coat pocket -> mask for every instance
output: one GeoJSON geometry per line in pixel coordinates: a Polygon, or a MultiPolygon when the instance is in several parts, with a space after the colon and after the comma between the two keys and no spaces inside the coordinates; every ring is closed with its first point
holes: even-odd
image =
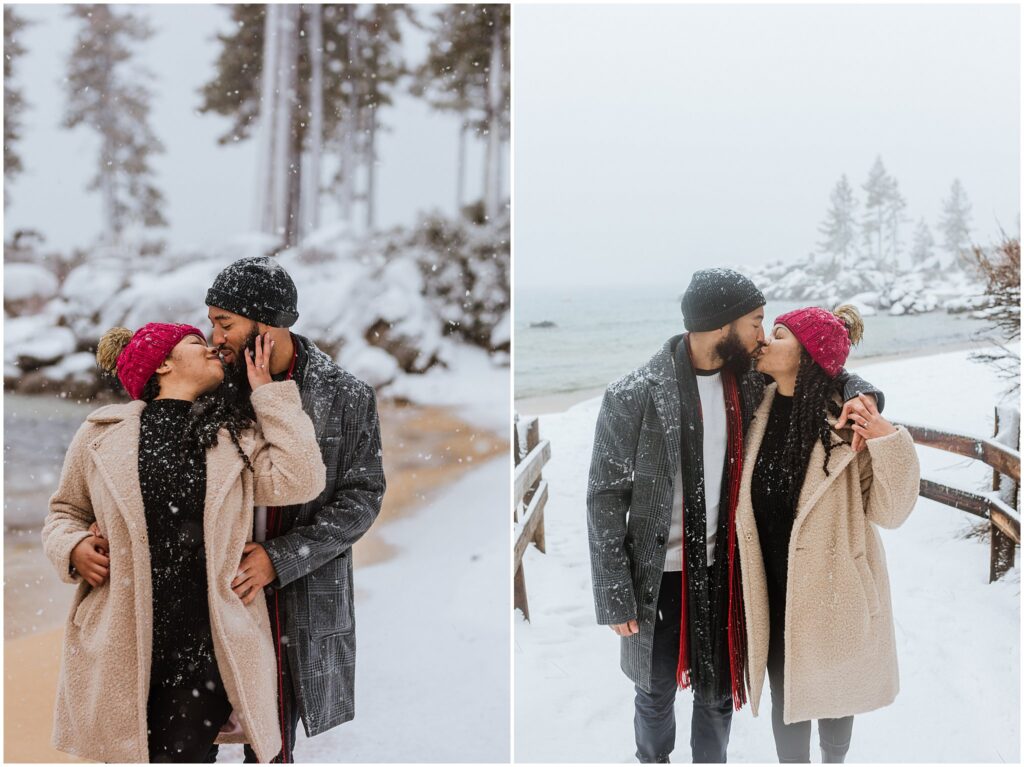
{"type": "Polygon", "coordinates": [[[354,626],[353,603],[351,580],[351,559],[350,552],[346,552],[336,558],[329,561],[313,572],[306,579],[310,630],[312,635],[319,636],[328,634],[350,632],[354,626]]]}
{"type": "Polygon", "coordinates": [[[72,623],[78,628],[84,630],[91,619],[97,612],[99,597],[99,589],[89,586],[85,594],[75,608],[72,618],[72,623]]]}
{"type": "Polygon", "coordinates": [[[869,614],[872,618],[879,613],[880,607],[878,592],[874,579],[867,564],[865,555],[862,554],[855,557],[855,562],[864,592],[869,614]]]}

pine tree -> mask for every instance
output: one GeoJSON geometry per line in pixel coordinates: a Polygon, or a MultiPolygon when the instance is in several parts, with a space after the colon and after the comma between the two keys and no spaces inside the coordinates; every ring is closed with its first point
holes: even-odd
{"type": "Polygon", "coordinates": [[[865,252],[873,256],[879,267],[884,263],[884,228],[890,185],[889,178],[880,156],[878,156],[869,172],[868,180],[861,186],[866,195],[862,225],[862,230],[865,252]]]}
{"type": "Polygon", "coordinates": [[[886,190],[886,199],[883,207],[885,242],[885,259],[891,271],[895,272],[899,265],[899,259],[902,252],[901,232],[902,226],[907,220],[904,214],[907,204],[899,189],[898,181],[891,175],[887,178],[886,190]]]}
{"type": "Polygon", "coordinates": [[[384,128],[379,117],[379,110],[393,103],[394,88],[407,71],[401,52],[401,19],[410,17],[411,9],[401,4],[372,4],[359,8],[356,17],[355,36],[358,48],[349,63],[355,81],[354,88],[357,134],[362,140],[356,144],[359,157],[365,169],[366,185],[363,194],[365,205],[367,230],[372,230],[376,224],[376,173],[378,133],[384,128]]]}
{"type": "MultiPolygon", "coordinates": [[[[510,129],[510,11],[508,5],[448,5],[436,13],[428,57],[416,71],[413,92],[424,97],[436,109],[455,112],[463,117],[460,131],[457,202],[460,206],[464,201],[465,136],[471,131],[486,143],[484,170],[484,202],[494,209],[501,195],[501,150],[508,141],[510,129]]],[[[493,219],[496,210],[489,210],[487,215],[493,219]]]]}
{"type": "Polygon", "coordinates": [[[917,266],[923,264],[933,257],[934,239],[928,226],[923,216],[919,221],[914,234],[914,240],[911,252],[911,260],[913,265],[917,266]]]}
{"type": "Polygon", "coordinates": [[[63,122],[64,127],[71,129],[83,124],[97,132],[101,141],[97,172],[88,189],[102,191],[106,241],[118,243],[129,225],[165,226],[162,194],[154,184],[150,156],[164,149],[148,123],[151,93],[142,80],[152,77],[133,62],[132,43],[144,43],[153,33],[143,19],[128,12],[116,13],[109,5],[73,5],[68,12],[82,23],[68,65],[66,85],[68,99],[63,122]]]}
{"type": "Polygon", "coordinates": [[[824,238],[819,244],[820,251],[831,256],[830,276],[835,276],[842,267],[849,265],[855,247],[856,229],[856,211],[857,203],[847,177],[843,174],[830,195],[831,205],[819,229],[824,238]]]}
{"type": "MultiPolygon", "coordinates": [[[[397,19],[411,16],[411,10],[401,5],[374,6],[364,11],[361,6],[332,4],[297,7],[298,21],[285,23],[297,32],[297,44],[286,44],[286,60],[280,61],[270,81],[263,78],[268,12],[278,14],[272,5],[231,5],[231,16],[236,28],[232,33],[219,35],[222,46],[216,66],[216,76],[202,88],[201,112],[215,112],[233,118],[231,129],[218,139],[221,144],[253,138],[264,100],[268,111],[288,100],[291,117],[288,132],[291,140],[283,162],[288,180],[285,244],[295,244],[299,235],[299,223],[317,204],[307,198],[320,186],[314,154],[341,149],[343,168],[334,181],[344,180],[343,195],[349,193],[348,205],[343,202],[343,218],[348,218],[355,195],[356,170],[376,151],[376,132],[381,126],[377,110],[391,103],[389,92],[404,69],[395,53],[401,39],[397,19]],[[308,42],[315,37],[314,27],[319,27],[320,45],[317,52],[310,50],[308,42]],[[320,125],[319,143],[308,135],[315,121],[320,125]],[[290,96],[277,84],[295,82],[290,96]],[[317,95],[312,93],[314,79],[320,81],[317,95]],[[262,95],[269,82],[273,97],[262,95]],[[314,176],[303,181],[304,172],[314,176]]],[[[277,31],[290,11],[276,17],[270,28],[277,31]]],[[[269,169],[260,176],[271,180],[275,173],[269,169]]],[[[367,185],[375,184],[375,175],[368,173],[367,185]]],[[[369,207],[374,195],[363,193],[369,207]]],[[[271,155],[261,150],[261,157],[271,155]]]]}
{"type": "Polygon", "coordinates": [[[26,52],[20,41],[19,34],[28,23],[9,5],[4,5],[4,12],[4,207],[10,203],[10,195],[7,189],[7,182],[12,180],[23,171],[23,165],[20,157],[15,150],[15,144],[19,139],[22,126],[20,118],[26,107],[26,103],[21,89],[15,85],[13,78],[14,62],[26,52]]]}
{"type": "Polygon", "coordinates": [[[943,209],[940,225],[943,237],[943,245],[953,264],[973,267],[974,263],[970,257],[970,237],[969,239],[971,207],[964,189],[959,179],[955,179],[952,184],[949,197],[943,201],[943,209]]]}

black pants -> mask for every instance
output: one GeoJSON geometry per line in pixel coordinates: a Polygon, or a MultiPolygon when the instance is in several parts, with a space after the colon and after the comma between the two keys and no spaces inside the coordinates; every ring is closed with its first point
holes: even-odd
{"type": "MultiPolygon", "coordinates": [[[[675,745],[675,720],[674,703],[677,690],[676,674],[678,663],[681,622],[682,586],[680,572],[668,572],[663,575],[655,623],[650,692],[636,686],[634,727],[637,747],[636,757],[643,763],[668,762],[675,745]]],[[[725,763],[734,705],[730,696],[719,700],[704,700],[695,693],[693,703],[690,744],[694,763],[725,763]]]]}
{"type": "MultiPolygon", "coordinates": [[[[278,660],[276,671],[279,685],[278,708],[279,720],[282,726],[282,751],[273,759],[273,763],[294,763],[293,753],[300,713],[296,695],[286,655],[286,645],[279,640],[285,626],[284,600],[276,591],[267,595],[267,603],[270,620],[273,642],[278,660]]],[[[249,744],[244,745],[244,763],[258,763],[258,758],[249,744]]],[[[207,762],[215,762],[219,749],[217,745],[211,745],[207,762]]]]}
{"type": "MultiPolygon", "coordinates": [[[[789,724],[784,724],[784,653],[781,636],[773,634],[770,645],[768,668],[772,706],[772,724],[779,763],[810,763],[811,721],[806,721],[789,724]]],[[[818,719],[819,742],[823,763],[843,763],[850,746],[854,716],[849,716],[837,719],[818,719]]]]}
{"type": "Polygon", "coordinates": [[[151,763],[166,762],[193,763],[210,761],[211,747],[221,727],[228,719],[232,708],[218,677],[213,690],[192,687],[151,688],[147,704],[149,759],[151,763]]]}

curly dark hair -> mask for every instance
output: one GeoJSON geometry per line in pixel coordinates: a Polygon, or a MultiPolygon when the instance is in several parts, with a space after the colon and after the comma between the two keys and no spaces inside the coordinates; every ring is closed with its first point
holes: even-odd
{"type": "MultiPolygon", "coordinates": [[[[240,433],[257,421],[249,397],[247,379],[240,382],[230,366],[225,366],[225,378],[223,383],[212,391],[201,395],[194,403],[182,435],[181,448],[183,456],[192,446],[206,450],[218,444],[218,433],[221,428],[225,428],[249,472],[256,473],[249,458],[240,445],[240,433]]],[[[140,398],[148,404],[160,394],[159,376],[154,373],[145,385],[140,398]]]]}
{"type": "Polygon", "coordinates": [[[838,384],[810,357],[806,350],[801,349],[801,358],[795,385],[791,416],[782,456],[782,468],[785,475],[792,478],[790,490],[790,507],[796,509],[810,455],[816,442],[821,442],[825,449],[824,474],[829,475],[828,465],[832,449],[843,441],[835,437],[826,415],[839,416],[841,409],[834,399],[838,384]]]}

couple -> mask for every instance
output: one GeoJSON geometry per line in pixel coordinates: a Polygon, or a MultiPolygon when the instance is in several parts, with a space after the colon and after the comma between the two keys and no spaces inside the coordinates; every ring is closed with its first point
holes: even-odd
{"type": "Polygon", "coordinates": [[[121,327],[107,332],[96,347],[99,364],[117,377],[133,402],[103,407],[91,414],[72,440],[43,531],[44,548],[63,581],[79,585],[67,622],[54,722],[54,746],[79,757],[106,762],[215,762],[218,742],[246,742],[246,761],[290,762],[299,717],[311,737],[352,718],[355,649],[350,550],[378,515],[385,487],[375,398],[373,389],[341,369],[309,340],[288,330],[298,319],[295,283],[272,257],[244,258],[222,270],[207,294],[213,346],[197,327],[151,322],[134,333],[121,327]]]}
{"type": "Polygon", "coordinates": [[[607,387],[598,420],[587,492],[589,542],[597,620],[621,636],[621,667],[635,685],[636,757],[642,762],[667,762],[675,744],[674,702],[677,688],[693,688],[691,744],[693,762],[725,762],[732,715],[749,697],[755,717],[767,671],[778,761],[809,762],[811,719],[817,719],[823,762],[843,762],[850,745],[854,715],[889,705],[899,690],[894,631],[884,554],[875,526],[897,528],[915,507],[920,469],[911,436],[882,418],[883,394],[843,369],[851,344],[859,341],[863,328],[858,312],[848,305],[831,312],[811,306],[778,316],[768,339],[763,328],[765,298],[750,280],[726,268],[697,271],[681,301],[687,333],[671,338],[647,364],[607,387]]]}

